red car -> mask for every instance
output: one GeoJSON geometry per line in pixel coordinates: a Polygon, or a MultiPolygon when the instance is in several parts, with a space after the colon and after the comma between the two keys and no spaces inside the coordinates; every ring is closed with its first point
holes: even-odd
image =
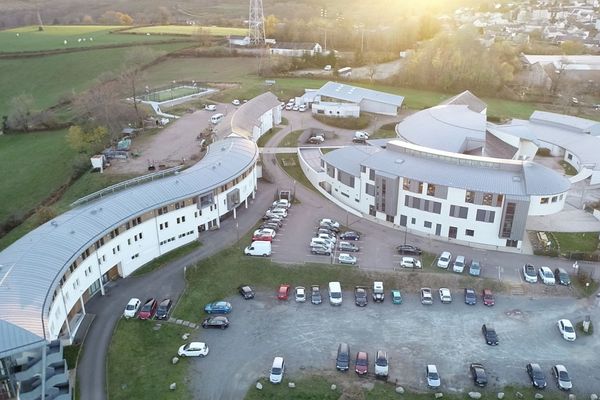
{"type": "Polygon", "coordinates": [[[358,375],[366,375],[368,371],[368,354],[365,352],[358,352],[356,358],[355,366],[355,370],[358,375]]]}
{"type": "Polygon", "coordinates": [[[156,299],[152,298],[146,300],[146,301],[140,310],[138,314],[138,318],[142,320],[149,319],[150,319],[155,315],[158,303],[156,299]]]}
{"type": "Polygon", "coordinates": [[[495,303],[495,301],[493,293],[491,289],[484,289],[483,292],[483,304],[487,306],[493,306],[495,303]]]}
{"type": "Polygon", "coordinates": [[[288,284],[281,284],[278,291],[277,298],[280,300],[288,300],[289,295],[291,290],[291,286],[288,284]]]}

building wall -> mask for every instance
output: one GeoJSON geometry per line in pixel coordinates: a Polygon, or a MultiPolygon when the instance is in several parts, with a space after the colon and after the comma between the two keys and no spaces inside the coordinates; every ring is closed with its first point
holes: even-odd
{"type": "Polygon", "coordinates": [[[536,216],[541,216],[553,214],[561,211],[564,207],[566,199],[566,192],[564,193],[547,196],[531,196],[530,201],[529,211],[529,215],[536,216]]]}
{"type": "Polygon", "coordinates": [[[358,118],[360,115],[360,108],[357,104],[343,103],[339,103],[322,102],[318,103],[313,103],[312,108],[312,112],[313,114],[329,116],[342,117],[353,117],[358,118]]]}
{"type": "Polygon", "coordinates": [[[387,115],[397,115],[398,111],[398,107],[394,105],[390,104],[383,103],[367,99],[363,99],[360,103],[360,107],[361,111],[370,112],[378,114],[387,115]]]}
{"type": "MultiPolygon", "coordinates": [[[[228,204],[228,195],[237,190],[239,191],[240,204],[254,193],[257,180],[256,169],[253,165],[246,177],[233,184],[212,190],[208,193],[213,193],[214,203],[202,206],[199,198],[207,193],[198,193],[194,204],[194,197],[167,206],[167,213],[160,213],[156,210],[151,210],[141,213],[142,222],[126,230],[120,226],[118,235],[111,239],[102,238],[104,243],[76,264],[78,265],[67,273],[61,288],[57,289],[55,297],[50,306],[49,321],[49,328],[52,339],[58,338],[69,313],[76,307],[81,307],[81,299],[86,292],[100,290],[100,286],[108,271],[116,267],[120,276],[126,277],[150,261],[168,252],[198,239],[200,232],[220,225],[220,217],[232,211],[232,204],[228,204]]],[[[101,238],[90,238],[90,246],[94,245],[101,238]]],[[[232,183],[238,177],[232,177],[232,183]]]]}

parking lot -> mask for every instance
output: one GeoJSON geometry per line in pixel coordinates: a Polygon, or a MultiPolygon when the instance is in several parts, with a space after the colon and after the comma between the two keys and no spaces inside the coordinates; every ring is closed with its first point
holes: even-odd
{"type": "MultiPolygon", "coordinates": [[[[259,290],[255,299],[245,301],[238,297],[230,299],[234,309],[230,315],[231,326],[226,330],[201,330],[199,339],[208,343],[211,352],[205,359],[190,359],[193,391],[197,399],[240,399],[258,378],[267,376],[273,356],[283,356],[286,361],[286,377],[292,380],[304,374],[322,374],[325,370],[335,375],[335,356],[339,342],[348,342],[353,356],[359,351],[367,351],[369,355],[369,378],[360,378],[353,373],[354,362],[348,374],[354,379],[373,379],[373,364],[376,350],[387,350],[390,366],[390,380],[416,391],[427,391],[424,373],[426,363],[436,364],[442,379],[441,391],[469,392],[476,389],[471,382],[468,367],[473,362],[483,363],[488,373],[490,390],[499,389],[507,385],[530,385],[525,369],[526,363],[537,362],[543,367],[548,383],[548,390],[556,390],[556,385],[549,372],[553,364],[564,364],[571,374],[575,393],[589,393],[600,390],[599,358],[600,342],[597,335],[584,338],[581,334],[575,342],[566,342],[559,334],[555,322],[561,318],[569,318],[575,323],[590,313],[597,322],[599,305],[597,299],[581,302],[569,298],[547,297],[540,298],[497,296],[495,307],[485,307],[480,302],[474,306],[465,305],[460,292],[453,293],[454,301],[447,305],[441,304],[436,293],[433,306],[421,306],[418,293],[403,292],[403,304],[395,305],[387,298],[384,303],[370,303],[361,309],[353,304],[353,294],[343,283],[345,301],[341,307],[332,307],[326,301],[320,305],[276,300],[276,287],[271,291],[259,290]],[[498,346],[486,346],[481,331],[481,324],[492,322],[501,342],[498,346]]],[[[326,298],[326,283],[322,283],[322,291],[326,298]]],[[[312,282],[295,282],[307,286],[312,282]]],[[[385,288],[388,297],[391,288],[385,288]]]]}

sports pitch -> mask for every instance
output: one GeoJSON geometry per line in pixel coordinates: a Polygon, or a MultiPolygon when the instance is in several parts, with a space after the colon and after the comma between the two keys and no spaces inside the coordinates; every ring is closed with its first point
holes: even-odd
{"type": "Polygon", "coordinates": [[[179,86],[176,87],[158,91],[148,93],[139,97],[144,101],[149,101],[162,102],[176,99],[191,95],[200,93],[206,90],[200,87],[186,86],[179,86]]]}

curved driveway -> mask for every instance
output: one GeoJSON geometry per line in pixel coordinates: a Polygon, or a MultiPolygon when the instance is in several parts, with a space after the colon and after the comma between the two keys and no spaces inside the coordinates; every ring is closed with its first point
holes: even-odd
{"type": "MultiPolygon", "coordinates": [[[[149,293],[177,299],[186,287],[182,272],[184,268],[233,244],[237,240],[235,219],[230,218],[223,221],[219,230],[204,232],[199,239],[204,245],[192,253],[160,269],[142,276],[118,280],[110,289],[110,296],[96,296],[86,304],[87,313],[95,314],[95,319],[87,335],[85,341],[94,345],[86,345],[80,359],[77,372],[80,390],[80,398],[87,400],[106,400],[106,356],[115,325],[121,315],[122,309],[130,297],[146,298],[149,293]]],[[[263,154],[263,174],[267,174],[273,184],[261,182],[255,199],[250,202],[248,210],[240,206],[238,215],[239,231],[245,233],[253,226],[270,204],[277,189],[294,188],[296,197],[303,205],[315,210],[316,215],[328,215],[343,221],[347,218],[347,213],[315,192],[298,184],[277,166],[274,154],[263,154]]],[[[504,279],[520,279],[517,270],[526,260],[538,265],[548,261],[545,265],[571,265],[563,260],[547,259],[519,254],[512,254],[494,251],[485,251],[485,259],[497,266],[498,276],[504,279]]],[[[352,217],[352,226],[366,234],[375,236],[399,237],[399,231],[383,226],[371,221],[352,217]]],[[[435,254],[445,249],[452,251],[465,252],[465,247],[450,243],[438,242],[408,234],[409,241],[435,254]]],[[[267,146],[275,146],[291,129],[293,125],[288,125],[268,141],[267,146]]],[[[301,115],[286,115],[296,128],[301,124],[296,118],[301,115]]],[[[471,252],[480,250],[470,249],[471,252]]]]}

